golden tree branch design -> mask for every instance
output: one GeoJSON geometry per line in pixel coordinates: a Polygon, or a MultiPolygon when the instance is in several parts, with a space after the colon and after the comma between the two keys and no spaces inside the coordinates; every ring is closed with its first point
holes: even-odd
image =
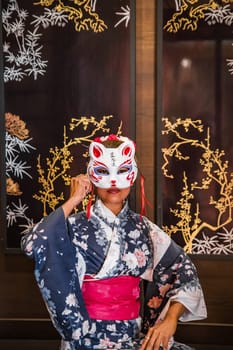
{"type": "Polygon", "coordinates": [[[230,223],[232,219],[233,193],[233,173],[228,174],[228,161],[224,160],[225,152],[218,149],[211,149],[210,134],[210,129],[206,127],[206,138],[202,140],[198,138],[194,139],[190,138],[189,134],[191,129],[195,129],[200,135],[204,132],[204,126],[201,120],[192,120],[189,118],[183,119],[179,118],[173,123],[166,118],[163,118],[165,129],[161,131],[163,135],[174,135],[175,141],[166,148],[162,148],[162,152],[164,160],[162,167],[162,171],[165,177],[173,179],[174,175],[169,172],[168,168],[173,157],[181,161],[185,161],[189,159],[196,150],[201,151],[201,156],[199,162],[200,167],[204,176],[198,181],[190,182],[184,170],[183,175],[183,187],[180,198],[177,202],[177,209],[170,208],[170,212],[178,219],[176,225],[164,226],[165,231],[170,235],[180,232],[184,240],[185,244],[184,248],[188,253],[192,253],[192,245],[193,241],[202,230],[206,228],[214,232],[230,223]],[[210,191],[214,184],[217,189],[217,194],[214,196],[206,192],[206,196],[209,196],[209,206],[214,209],[216,214],[213,215],[216,219],[214,224],[210,224],[201,218],[200,205],[196,198],[197,191],[210,191]],[[188,155],[184,155],[181,149],[184,144],[191,147],[188,155]],[[191,213],[194,208],[194,214],[191,213]]]}
{"type": "MultiPolygon", "coordinates": [[[[84,131],[87,135],[71,138],[67,137],[67,129],[64,125],[63,144],[61,148],[57,146],[49,149],[50,157],[46,157],[45,161],[46,165],[45,170],[42,165],[41,155],[38,156],[37,170],[39,175],[38,180],[42,187],[39,191],[39,193],[32,196],[43,204],[43,214],[45,217],[48,213],[48,209],[53,210],[57,207],[64,198],[64,193],[60,192],[59,194],[55,193],[55,187],[57,188],[57,181],[61,179],[64,185],[69,186],[70,184],[71,177],[68,173],[74,158],[70,148],[79,144],[86,144],[90,143],[98,132],[109,133],[110,129],[107,125],[109,119],[114,116],[110,115],[107,116],[103,116],[99,121],[93,116],[89,117],[83,116],[80,118],[72,118],[69,127],[70,132],[75,130],[76,135],[82,135],[84,131]]],[[[116,134],[121,135],[122,123],[119,124],[116,134]]],[[[87,157],[87,152],[85,152],[80,156],[87,157]]],[[[86,198],[83,203],[84,207],[87,202],[86,198]]]]}
{"type": "Polygon", "coordinates": [[[35,2],[34,5],[39,5],[48,7],[53,5],[55,11],[60,12],[65,12],[68,16],[68,20],[74,22],[76,31],[88,30],[92,30],[97,33],[98,32],[103,32],[108,27],[103,20],[99,18],[99,16],[96,12],[92,11],[91,4],[91,0],[70,0],[71,4],[73,1],[73,5],[65,5],[63,0],[39,0],[39,2],[35,2]]]}
{"type": "Polygon", "coordinates": [[[210,0],[206,3],[202,3],[198,0],[183,0],[179,10],[175,12],[170,20],[168,20],[163,29],[169,32],[177,33],[180,30],[190,30],[194,31],[197,30],[198,24],[199,19],[203,19],[205,16],[205,12],[210,8],[215,9],[219,6],[214,0],[210,0]]]}

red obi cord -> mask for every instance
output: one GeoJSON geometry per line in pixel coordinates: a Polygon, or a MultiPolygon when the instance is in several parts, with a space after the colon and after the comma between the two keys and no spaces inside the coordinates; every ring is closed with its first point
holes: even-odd
{"type": "Polygon", "coordinates": [[[139,288],[140,277],[126,276],[122,276],[98,280],[86,274],[83,284],[82,289],[83,296],[87,310],[90,316],[90,318],[98,320],[130,320],[139,317],[140,303],[140,286],[139,288]]]}

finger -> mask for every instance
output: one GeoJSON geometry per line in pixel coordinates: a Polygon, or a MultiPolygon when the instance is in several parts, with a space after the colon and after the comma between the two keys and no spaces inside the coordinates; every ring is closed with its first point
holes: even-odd
{"type": "Polygon", "coordinates": [[[164,347],[164,343],[161,341],[160,336],[158,339],[154,340],[152,336],[151,342],[152,344],[152,349],[157,350],[168,350],[167,347],[164,347]]]}
{"type": "Polygon", "coordinates": [[[81,175],[80,175],[73,177],[72,180],[73,185],[76,185],[77,187],[77,185],[81,187],[84,187],[85,185],[85,178],[81,175]]]}
{"type": "Polygon", "coordinates": [[[89,180],[90,179],[82,178],[82,181],[79,182],[80,189],[83,191],[84,196],[85,196],[90,193],[91,193],[93,189],[93,185],[92,184],[89,180]]]}
{"type": "Polygon", "coordinates": [[[81,185],[84,189],[86,193],[87,193],[91,192],[92,188],[92,184],[88,181],[83,181],[83,183],[81,185]]]}
{"type": "Polygon", "coordinates": [[[168,340],[166,339],[162,339],[160,342],[160,346],[162,350],[168,350],[168,340]]]}
{"type": "Polygon", "coordinates": [[[77,178],[79,182],[89,186],[91,182],[90,181],[88,177],[86,176],[88,175],[81,174],[77,176],[77,178]]]}
{"type": "Polygon", "coordinates": [[[150,338],[148,335],[146,335],[143,340],[143,342],[140,348],[140,350],[142,350],[146,349],[147,344],[150,338]]]}
{"type": "Polygon", "coordinates": [[[91,182],[90,182],[87,187],[87,193],[88,193],[92,192],[93,188],[93,186],[91,182]]]}
{"type": "Polygon", "coordinates": [[[71,187],[70,185],[71,194],[73,194],[77,192],[77,191],[83,196],[87,194],[89,190],[89,182],[85,182],[83,177],[79,175],[80,176],[72,177],[71,180],[71,187]]]}
{"type": "Polygon", "coordinates": [[[161,348],[162,345],[161,336],[156,328],[157,327],[151,327],[148,332],[147,335],[147,339],[146,348],[144,349],[149,350],[161,350],[161,349],[165,350],[165,348],[161,348]]]}
{"type": "Polygon", "coordinates": [[[152,340],[153,330],[151,327],[148,331],[148,332],[145,336],[143,340],[142,346],[141,346],[140,350],[152,350],[153,348],[153,342],[152,340]]]}

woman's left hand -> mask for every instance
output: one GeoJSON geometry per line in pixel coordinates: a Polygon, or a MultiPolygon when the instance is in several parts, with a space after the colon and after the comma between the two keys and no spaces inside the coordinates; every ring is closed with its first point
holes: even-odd
{"type": "Polygon", "coordinates": [[[140,350],[160,350],[161,348],[164,350],[168,350],[168,345],[169,341],[174,334],[176,330],[177,324],[177,320],[175,319],[166,318],[165,320],[161,321],[154,326],[150,328],[149,328],[148,332],[145,337],[141,347],[140,350]]]}
{"type": "Polygon", "coordinates": [[[168,310],[164,319],[156,323],[153,327],[149,328],[148,332],[145,337],[140,350],[158,350],[162,349],[164,350],[168,350],[169,342],[176,330],[179,317],[184,313],[185,309],[184,305],[179,302],[172,302],[170,305],[168,310]]]}

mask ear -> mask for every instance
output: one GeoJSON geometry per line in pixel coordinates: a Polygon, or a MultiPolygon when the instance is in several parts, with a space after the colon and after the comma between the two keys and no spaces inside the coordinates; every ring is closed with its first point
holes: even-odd
{"type": "Polygon", "coordinates": [[[120,151],[122,155],[123,156],[129,158],[134,158],[135,152],[135,147],[132,141],[127,141],[129,142],[125,142],[121,145],[120,146],[120,151]]]}
{"type": "Polygon", "coordinates": [[[94,142],[93,141],[90,145],[89,152],[90,158],[96,159],[97,158],[98,158],[102,156],[104,151],[103,147],[100,143],[94,142]]]}

